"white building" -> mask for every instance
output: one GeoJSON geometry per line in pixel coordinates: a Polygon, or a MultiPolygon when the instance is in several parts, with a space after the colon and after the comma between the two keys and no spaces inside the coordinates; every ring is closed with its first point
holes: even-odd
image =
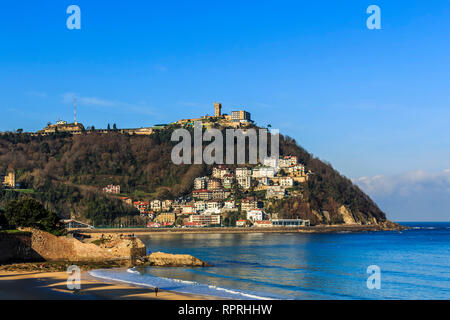
{"type": "Polygon", "coordinates": [[[189,218],[189,222],[193,223],[197,223],[205,226],[212,225],[220,225],[221,223],[221,216],[219,215],[206,215],[202,214],[200,215],[191,215],[189,218]]]}
{"type": "Polygon", "coordinates": [[[184,205],[182,208],[182,214],[192,214],[196,213],[194,205],[188,204],[190,205],[184,205]]]}
{"type": "Polygon", "coordinates": [[[285,157],[281,157],[278,163],[280,168],[287,168],[289,167],[297,164],[297,157],[295,156],[283,156],[285,157]]]}
{"type": "Polygon", "coordinates": [[[162,205],[162,210],[167,211],[169,211],[172,207],[173,200],[164,200],[163,202],[162,200],[161,207],[162,205]]]}
{"type": "Polygon", "coordinates": [[[254,209],[247,212],[247,220],[256,221],[262,221],[264,218],[264,211],[259,209],[254,209]]]}
{"type": "Polygon", "coordinates": [[[161,209],[161,201],[159,200],[153,200],[152,202],[151,200],[150,206],[152,210],[156,211],[160,211],[161,209]]]}
{"type": "Polygon", "coordinates": [[[197,190],[206,189],[207,187],[208,177],[198,177],[194,179],[194,189],[197,190]]]}
{"type": "Polygon", "coordinates": [[[261,178],[259,178],[257,179],[259,187],[260,186],[267,186],[269,185],[271,180],[269,178],[265,177],[261,178]]]}
{"type": "Polygon", "coordinates": [[[231,173],[230,169],[224,165],[219,165],[213,168],[213,172],[212,174],[213,178],[221,179],[226,175],[231,173]]]}
{"type": "Polygon", "coordinates": [[[278,185],[276,186],[269,186],[266,193],[266,199],[273,199],[271,198],[281,199],[285,197],[286,192],[284,187],[278,185]]]}
{"type": "Polygon", "coordinates": [[[240,186],[244,189],[249,189],[251,186],[251,177],[249,176],[244,176],[242,177],[237,177],[237,181],[240,186]]]}
{"type": "Polygon", "coordinates": [[[237,220],[236,222],[236,226],[239,227],[244,227],[246,226],[246,222],[248,221],[245,220],[237,220]]]}
{"type": "Polygon", "coordinates": [[[278,165],[279,159],[275,158],[264,158],[262,161],[262,165],[268,167],[276,168],[277,170],[279,163],[278,165]]]}
{"type": "Polygon", "coordinates": [[[283,187],[293,187],[294,183],[294,180],[290,177],[282,177],[280,180],[280,186],[283,187]]]}
{"type": "Polygon", "coordinates": [[[262,177],[273,178],[276,174],[277,172],[275,168],[271,167],[262,166],[258,167],[255,167],[252,172],[252,177],[255,178],[264,178],[262,177]]]}
{"type": "Polygon", "coordinates": [[[250,168],[244,167],[240,167],[236,168],[236,178],[248,177],[252,175],[252,170],[250,168]]]}
{"type": "Polygon", "coordinates": [[[228,189],[232,187],[232,185],[234,178],[232,174],[228,174],[224,176],[222,180],[222,185],[223,187],[228,189]]]}
{"type": "Polygon", "coordinates": [[[202,201],[197,201],[194,203],[194,207],[196,212],[200,212],[206,210],[207,206],[206,208],[206,202],[202,201]]]}
{"type": "Polygon", "coordinates": [[[207,210],[214,209],[220,209],[221,205],[220,202],[214,201],[208,201],[206,204],[206,208],[207,210]]]}
{"type": "Polygon", "coordinates": [[[230,201],[225,201],[224,204],[224,209],[235,209],[235,201],[233,200],[228,200],[230,201]]]}

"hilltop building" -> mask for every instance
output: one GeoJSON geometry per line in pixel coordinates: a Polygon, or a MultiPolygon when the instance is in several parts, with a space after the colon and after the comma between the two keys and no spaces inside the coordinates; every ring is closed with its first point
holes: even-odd
{"type": "Polygon", "coordinates": [[[215,104],[214,102],[215,113],[215,117],[221,117],[222,113],[221,115],[222,104],[217,102],[215,104]]]}
{"type": "Polygon", "coordinates": [[[14,171],[10,171],[6,176],[0,176],[0,182],[3,186],[11,188],[15,188],[16,186],[16,180],[15,173],[14,171]]]}
{"type": "Polygon", "coordinates": [[[116,194],[120,194],[120,185],[111,185],[113,184],[109,185],[103,188],[103,192],[108,193],[116,194]]]}
{"type": "Polygon", "coordinates": [[[58,120],[57,124],[52,124],[50,123],[43,129],[37,132],[38,133],[45,134],[49,134],[53,133],[62,132],[74,134],[79,134],[85,130],[83,124],[79,123],[66,123],[68,122],[62,120],[58,120]]]}

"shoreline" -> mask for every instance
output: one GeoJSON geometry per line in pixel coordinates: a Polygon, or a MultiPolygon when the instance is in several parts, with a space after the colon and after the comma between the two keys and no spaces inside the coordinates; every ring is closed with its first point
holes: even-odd
{"type": "Polygon", "coordinates": [[[217,297],[180,293],[173,291],[160,290],[156,297],[153,288],[145,287],[113,281],[105,280],[92,276],[85,271],[81,272],[81,289],[77,292],[68,290],[66,284],[68,276],[67,272],[34,272],[12,271],[0,271],[0,300],[119,300],[216,300],[221,299],[217,297]]]}
{"type": "Polygon", "coordinates": [[[103,234],[132,233],[135,235],[162,234],[182,234],[233,233],[303,233],[307,234],[318,233],[333,233],[346,232],[355,233],[362,232],[393,231],[404,230],[408,228],[406,227],[398,225],[399,226],[386,227],[378,225],[318,225],[320,226],[300,227],[269,227],[265,228],[261,227],[230,227],[202,228],[126,228],[104,229],[71,229],[70,232],[93,235],[103,234]]]}

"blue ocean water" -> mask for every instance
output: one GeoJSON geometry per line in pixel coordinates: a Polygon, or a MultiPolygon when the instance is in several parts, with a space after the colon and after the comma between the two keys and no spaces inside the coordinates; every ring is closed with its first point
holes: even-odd
{"type": "Polygon", "coordinates": [[[141,238],[150,250],[193,255],[215,266],[208,268],[164,268],[152,267],[129,270],[97,270],[91,273],[95,276],[181,292],[201,294],[236,299],[450,299],[450,223],[401,223],[413,229],[401,232],[342,233],[332,234],[266,233],[228,234],[154,234],[141,238]],[[381,269],[381,288],[369,290],[367,286],[367,268],[373,264],[381,269]]]}

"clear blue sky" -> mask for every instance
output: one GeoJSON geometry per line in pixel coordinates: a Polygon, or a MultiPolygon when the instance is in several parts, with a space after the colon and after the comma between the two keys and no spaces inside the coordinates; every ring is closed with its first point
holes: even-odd
{"type": "MultiPolygon", "coordinates": [[[[438,177],[444,197],[450,190],[450,142],[450,2],[442,0],[427,1],[214,1],[24,1],[3,3],[0,10],[0,130],[36,130],[59,118],[72,121],[72,99],[75,95],[79,100],[78,120],[87,126],[105,127],[109,123],[124,127],[140,127],[213,112],[213,101],[222,102],[225,113],[239,107],[248,110],[259,125],[270,124],[293,137],[307,150],[324,159],[350,178],[383,176],[387,181],[422,170],[430,177],[438,177]],[[73,3],[81,7],[82,30],[66,29],[66,8],[73,3]],[[381,7],[382,30],[366,29],[366,8],[373,3],[381,7]]],[[[449,220],[449,202],[435,210],[435,219],[449,220]]],[[[395,209],[394,218],[412,220],[387,200],[383,210],[395,209]]]]}

